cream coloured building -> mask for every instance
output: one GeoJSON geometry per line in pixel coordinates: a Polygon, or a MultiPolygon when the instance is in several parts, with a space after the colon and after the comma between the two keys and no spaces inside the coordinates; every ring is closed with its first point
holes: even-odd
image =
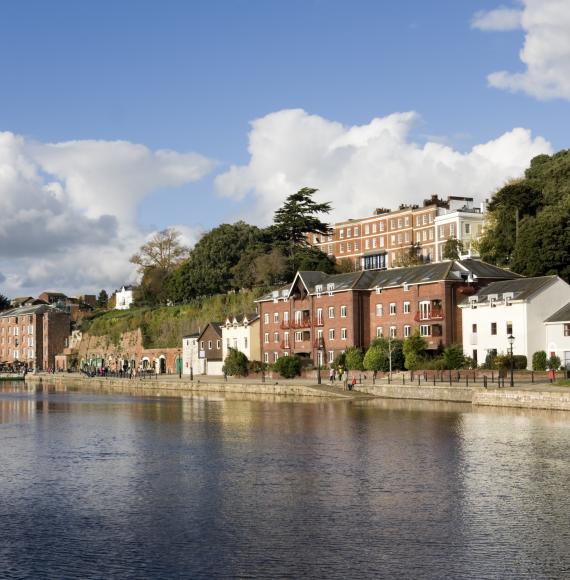
{"type": "Polygon", "coordinates": [[[261,361],[260,336],[260,326],[259,315],[255,313],[250,315],[236,316],[228,317],[222,327],[222,338],[223,360],[227,357],[230,348],[233,348],[245,354],[250,361],[261,361]]]}

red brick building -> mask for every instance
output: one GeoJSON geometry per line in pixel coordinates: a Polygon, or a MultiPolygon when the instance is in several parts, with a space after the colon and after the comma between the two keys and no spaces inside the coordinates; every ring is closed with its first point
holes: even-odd
{"type": "Polygon", "coordinates": [[[292,284],[275,291],[259,299],[261,353],[263,362],[275,362],[279,357],[296,354],[321,363],[332,362],[336,356],[351,346],[367,348],[375,337],[407,338],[416,327],[427,340],[429,350],[461,342],[461,312],[456,306],[464,296],[493,281],[516,278],[518,275],[477,260],[468,259],[380,271],[368,271],[334,275],[328,275],[321,272],[298,272],[292,284]]]}
{"type": "Polygon", "coordinates": [[[25,306],[0,313],[0,362],[11,365],[15,363],[26,363],[30,369],[46,370],[55,366],[55,355],[59,354],[67,346],[67,342],[70,332],[70,318],[69,314],[46,304],[30,306],[25,306]]]}

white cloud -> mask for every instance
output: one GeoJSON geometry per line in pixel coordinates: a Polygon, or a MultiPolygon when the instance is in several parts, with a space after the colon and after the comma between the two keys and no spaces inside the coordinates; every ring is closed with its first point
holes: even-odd
{"type": "Polygon", "coordinates": [[[496,71],[488,76],[490,86],[514,92],[523,92],[542,100],[558,98],[570,100],[570,2],[566,0],[523,0],[523,8],[521,16],[521,26],[525,33],[524,45],[520,53],[520,59],[527,69],[523,72],[496,71]]]}
{"type": "Polygon", "coordinates": [[[473,28],[489,31],[504,31],[515,30],[521,28],[521,21],[522,11],[518,9],[501,7],[490,11],[479,11],[474,16],[471,24],[473,28]]]}
{"type": "MultiPolygon", "coordinates": [[[[51,144],[32,142],[10,132],[0,132],[0,269],[6,277],[3,283],[3,293],[25,293],[46,289],[74,291],[93,291],[102,287],[110,288],[134,277],[134,271],[128,260],[146,237],[136,224],[137,207],[144,198],[154,191],[169,187],[176,187],[201,178],[212,169],[213,163],[200,155],[161,150],[153,151],[144,146],[124,141],[75,141],[51,144]]],[[[190,240],[198,235],[185,228],[185,235],[190,240]]]]}
{"type": "Polygon", "coordinates": [[[279,111],[253,121],[249,139],[250,162],[244,166],[234,166],[216,178],[217,189],[223,195],[239,199],[251,196],[253,209],[248,213],[262,223],[269,223],[274,211],[287,195],[305,186],[318,188],[320,200],[331,201],[334,209],[333,220],[369,215],[377,207],[396,207],[403,202],[420,202],[431,194],[448,195],[472,195],[481,200],[509,178],[520,176],[533,156],[552,152],[550,144],[541,137],[533,137],[528,129],[517,128],[490,141],[476,146],[464,153],[440,143],[430,142],[420,145],[410,140],[410,131],[419,117],[415,112],[398,113],[374,119],[368,125],[347,127],[339,123],[297,109],[279,111]]]}

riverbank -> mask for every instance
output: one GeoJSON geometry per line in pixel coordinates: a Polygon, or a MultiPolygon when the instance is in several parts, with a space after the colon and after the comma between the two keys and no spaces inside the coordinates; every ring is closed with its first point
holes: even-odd
{"type": "Polygon", "coordinates": [[[25,380],[25,378],[23,374],[6,373],[0,373],[0,381],[21,381],[25,380]]]}
{"type": "Polygon", "coordinates": [[[90,378],[82,375],[61,373],[59,374],[28,374],[25,378],[27,385],[42,384],[66,387],[71,386],[133,392],[152,390],[157,393],[214,393],[240,395],[267,395],[277,397],[302,397],[359,400],[379,398],[439,401],[455,403],[469,403],[474,406],[486,406],[570,411],[570,389],[548,384],[538,384],[501,388],[486,388],[479,386],[471,387],[459,384],[399,384],[382,382],[358,384],[353,391],[348,391],[336,386],[325,384],[321,385],[297,380],[276,380],[267,378],[266,382],[250,379],[230,379],[226,381],[217,377],[201,377],[191,381],[184,377],[180,379],[172,375],[162,377],[141,379],[129,379],[109,377],[96,377],[90,378]]]}

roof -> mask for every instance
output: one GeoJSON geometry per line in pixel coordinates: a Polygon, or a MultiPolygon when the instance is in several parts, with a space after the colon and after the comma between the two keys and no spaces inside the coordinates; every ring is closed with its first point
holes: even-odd
{"type": "Polygon", "coordinates": [[[183,336],[183,339],[198,338],[200,335],[201,334],[198,332],[183,336]]]}
{"type": "MultiPolygon", "coordinates": [[[[535,294],[549,286],[559,279],[556,275],[551,276],[547,276],[528,278],[522,278],[493,282],[482,288],[475,294],[478,304],[487,302],[490,296],[496,296],[496,300],[501,300],[506,292],[512,294],[512,300],[527,300],[535,294]]],[[[460,304],[468,304],[471,298],[467,298],[460,304]]]]}
{"type": "Polygon", "coordinates": [[[228,316],[226,320],[231,320],[231,321],[235,320],[238,324],[242,324],[245,318],[249,322],[247,323],[251,323],[258,319],[259,319],[259,314],[255,312],[252,312],[254,313],[239,315],[232,315],[228,316]]]}
{"type": "Polygon", "coordinates": [[[201,337],[206,331],[209,327],[212,327],[216,333],[216,335],[217,333],[221,339],[222,335],[222,331],[221,328],[223,324],[224,323],[218,322],[209,322],[204,328],[198,336],[199,337],[201,337]]]}
{"type": "Polygon", "coordinates": [[[555,313],[546,319],[545,322],[549,323],[550,322],[570,322],[570,302],[560,309],[555,313]]]}
{"type": "Polygon", "coordinates": [[[67,298],[67,297],[64,293],[58,292],[53,292],[47,291],[41,293],[44,294],[48,296],[56,297],[60,297],[67,298]]]}
{"type": "Polygon", "coordinates": [[[299,271],[292,284],[280,288],[277,292],[277,296],[272,292],[261,297],[257,302],[269,301],[277,297],[283,297],[285,292],[289,293],[298,278],[302,281],[309,293],[315,294],[317,285],[323,285],[322,292],[327,291],[327,284],[334,284],[334,291],[359,290],[371,290],[377,287],[383,288],[443,281],[467,281],[470,276],[473,281],[477,279],[493,280],[500,279],[521,279],[522,277],[515,273],[475,259],[470,258],[461,260],[447,261],[410,267],[394,268],[387,270],[371,270],[331,275],[322,272],[304,271],[299,271]]]}
{"type": "Polygon", "coordinates": [[[51,305],[45,304],[23,306],[0,312],[0,318],[3,318],[13,316],[18,316],[36,314],[42,314],[47,311],[57,312],[61,312],[63,311],[51,305]]]}

